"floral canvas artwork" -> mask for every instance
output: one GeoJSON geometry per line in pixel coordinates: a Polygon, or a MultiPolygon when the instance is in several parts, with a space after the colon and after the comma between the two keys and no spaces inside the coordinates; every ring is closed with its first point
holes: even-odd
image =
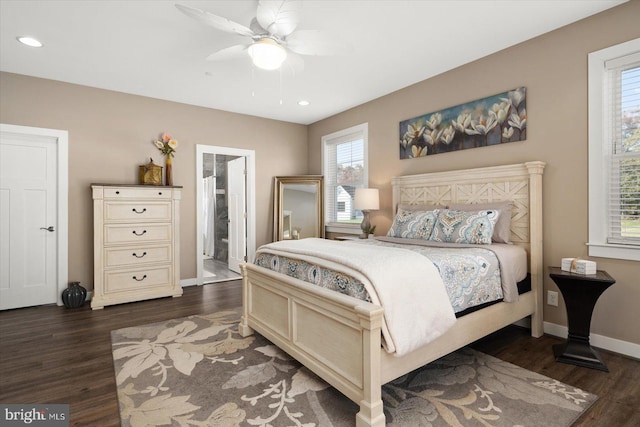
{"type": "Polygon", "coordinates": [[[429,155],[525,140],[527,119],[526,106],[526,87],[521,87],[509,91],[403,121],[399,125],[399,139],[400,159],[423,157],[429,155]]]}

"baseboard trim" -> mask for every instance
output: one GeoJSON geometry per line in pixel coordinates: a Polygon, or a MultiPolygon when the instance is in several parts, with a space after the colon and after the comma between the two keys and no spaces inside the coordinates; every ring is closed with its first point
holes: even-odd
{"type": "MultiPolygon", "coordinates": [[[[181,286],[184,287],[193,286],[197,286],[197,281],[196,277],[191,279],[182,279],[181,282],[181,286]]],[[[206,284],[221,283],[229,281],[237,280],[241,280],[243,278],[240,276],[236,278],[221,278],[217,280],[209,281],[204,284],[206,284]]],[[[208,279],[212,279],[210,276],[208,279]]]]}
{"type": "MultiPolygon", "coordinates": [[[[633,343],[608,337],[606,336],[590,333],[590,344],[595,347],[628,356],[636,359],[640,359],[640,345],[633,343]]],[[[568,335],[568,329],[566,326],[555,324],[548,322],[544,322],[544,333],[566,339],[568,335]]]]}
{"type": "Polygon", "coordinates": [[[190,279],[181,279],[180,283],[182,287],[197,286],[197,280],[196,278],[192,278],[190,279]]]}
{"type": "MultiPolygon", "coordinates": [[[[594,347],[613,352],[640,360],[640,345],[592,333],[590,336],[590,344],[594,347]]],[[[568,337],[568,327],[548,322],[543,322],[544,333],[565,339],[568,337]]],[[[530,329],[531,321],[528,317],[513,323],[515,325],[530,329]]]]}

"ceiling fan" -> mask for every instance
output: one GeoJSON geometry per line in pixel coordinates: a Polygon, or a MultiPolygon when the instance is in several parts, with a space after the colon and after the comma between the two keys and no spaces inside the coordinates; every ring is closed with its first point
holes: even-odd
{"type": "Polygon", "coordinates": [[[275,70],[281,67],[284,61],[288,59],[287,63],[296,71],[303,69],[303,60],[296,54],[317,56],[347,54],[350,50],[349,46],[345,43],[335,40],[318,30],[296,30],[299,20],[300,1],[291,0],[259,0],[256,14],[248,27],[212,13],[181,4],[175,5],[179,10],[188,16],[200,22],[222,31],[248,37],[252,40],[248,43],[231,46],[213,53],[205,59],[212,61],[218,61],[238,58],[248,53],[256,67],[267,70],[275,70]]]}

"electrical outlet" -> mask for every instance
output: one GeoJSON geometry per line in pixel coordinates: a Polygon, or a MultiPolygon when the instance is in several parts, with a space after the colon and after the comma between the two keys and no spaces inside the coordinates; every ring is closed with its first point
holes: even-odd
{"type": "Polygon", "coordinates": [[[558,292],[552,291],[549,290],[547,296],[547,304],[553,306],[558,306],[558,292]]]}

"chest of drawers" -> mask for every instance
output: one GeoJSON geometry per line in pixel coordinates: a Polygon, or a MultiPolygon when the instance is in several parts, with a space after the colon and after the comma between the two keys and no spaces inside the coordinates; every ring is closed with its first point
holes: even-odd
{"type": "Polygon", "coordinates": [[[94,220],[94,291],[91,303],[92,309],[100,309],[107,305],[137,301],[154,298],[183,295],[180,281],[179,218],[181,187],[167,187],[124,185],[92,184],[94,220]]]}

